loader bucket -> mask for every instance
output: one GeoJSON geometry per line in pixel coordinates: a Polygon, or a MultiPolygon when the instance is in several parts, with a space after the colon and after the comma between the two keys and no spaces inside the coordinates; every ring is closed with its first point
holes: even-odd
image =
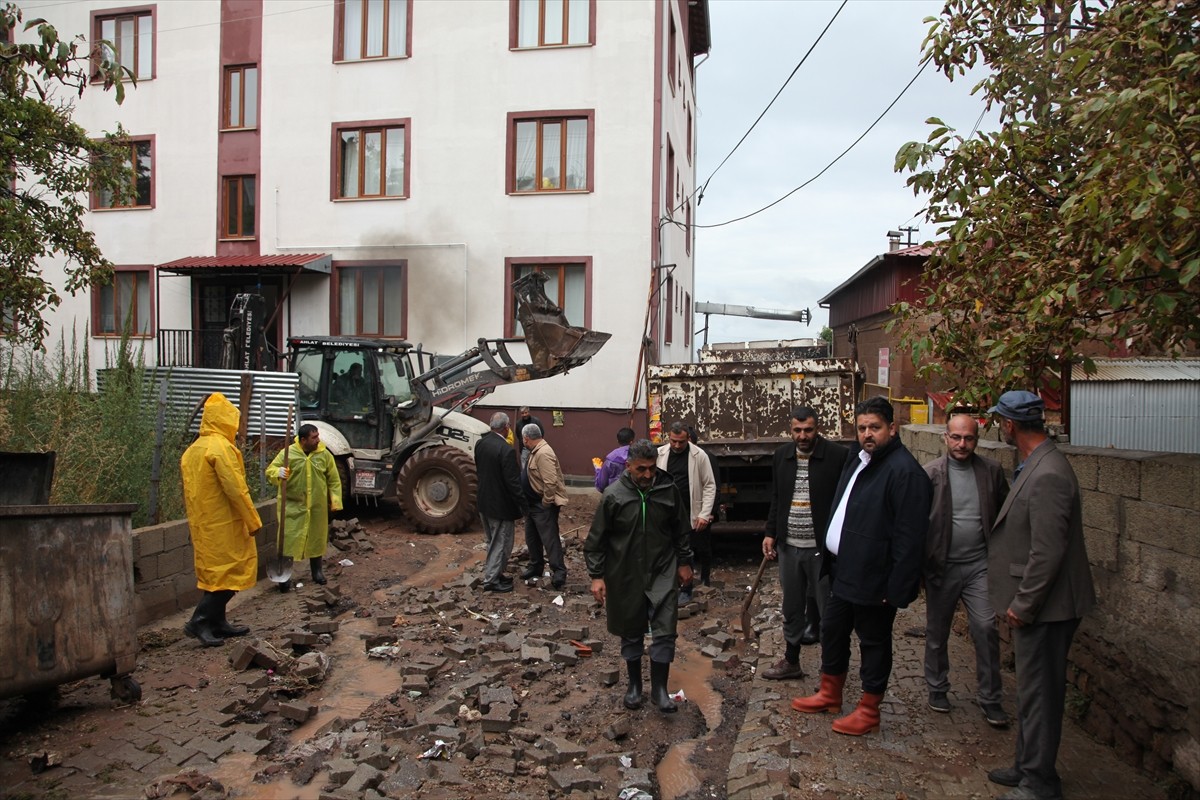
{"type": "Polygon", "coordinates": [[[585,363],[610,339],[610,334],[570,325],[561,309],[550,301],[545,293],[544,284],[548,278],[543,273],[533,272],[518,279],[513,286],[518,301],[517,316],[523,328],[525,340],[533,365],[534,379],[562,373],[585,363]]]}

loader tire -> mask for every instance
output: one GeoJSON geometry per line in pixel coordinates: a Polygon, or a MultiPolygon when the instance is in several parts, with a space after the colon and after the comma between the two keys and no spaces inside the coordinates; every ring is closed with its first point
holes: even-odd
{"type": "Polygon", "coordinates": [[[399,503],[417,531],[428,534],[456,533],[469,528],[475,518],[478,481],[475,465],[470,455],[454,447],[442,445],[423,449],[412,455],[400,470],[397,482],[399,503]]]}

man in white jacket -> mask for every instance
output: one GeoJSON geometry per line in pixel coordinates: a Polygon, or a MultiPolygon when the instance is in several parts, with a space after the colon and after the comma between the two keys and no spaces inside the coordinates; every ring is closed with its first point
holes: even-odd
{"type": "MultiPolygon", "coordinates": [[[[675,421],[669,426],[668,443],[658,447],[657,466],[669,473],[681,493],[689,502],[691,526],[691,543],[695,561],[699,565],[700,579],[705,585],[709,585],[712,551],[709,530],[713,517],[713,511],[716,495],[716,483],[710,460],[705,452],[690,442],[688,429],[682,421],[675,421]]],[[[682,588],[679,597],[680,606],[691,601],[691,585],[682,588]]]]}

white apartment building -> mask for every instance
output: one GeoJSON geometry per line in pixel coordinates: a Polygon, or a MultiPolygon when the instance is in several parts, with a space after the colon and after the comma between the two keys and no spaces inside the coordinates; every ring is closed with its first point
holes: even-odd
{"type": "Polygon", "coordinates": [[[509,409],[528,403],[550,429],[568,472],[585,473],[591,456],[606,453],[632,404],[644,424],[643,364],[691,360],[696,112],[694,60],[709,50],[708,0],[165,0],[136,6],[101,0],[21,2],[26,19],[44,17],[65,38],[78,34],[112,43],[110,54],[139,77],[122,106],[98,88],[83,93],[73,118],[97,134],[122,124],[131,137],[130,176],[137,193],[130,206],[113,208],[111,197],[93,196],[89,221],[106,256],[118,266],[115,284],[67,298],[51,320],[53,329],[88,340],[93,364],[103,365],[105,351],[131,318],[151,363],[215,366],[233,297],[246,291],[266,297],[267,342],[279,352],[291,335],[364,335],[405,339],[449,356],[473,346],[477,339],[517,335],[511,281],[528,270],[548,273],[547,292],[573,323],[613,334],[593,361],[563,377],[501,388],[481,405],[509,409]]]}

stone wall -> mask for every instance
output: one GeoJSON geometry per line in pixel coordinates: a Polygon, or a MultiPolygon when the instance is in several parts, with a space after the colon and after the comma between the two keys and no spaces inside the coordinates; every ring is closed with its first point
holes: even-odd
{"type": "MultiPolygon", "coordinates": [[[[137,624],[143,625],[182,610],[194,607],[200,596],[194,569],[193,551],[186,519],[136,529],[133,533],[133,550],[137,624]]],[[[264,524],[256,537],[258,556],[258,578],[265,578],[265,565],[276,549],[275,500],[266,500],[256,505],[264,524]]]]}
{"type": "MultiPolygon", "coordinates": [[[[1061,449],[1076,473],[1081,489],[1086,542],[1099,602],[1097,608],[1083,621],[1070,654],[1069,678],[1081,694],[1068,698],[1068,712],[1100,740],[1112,745],[1121,759],[1161,776],[1173,772],[1195,791],[1200,791],[1200,609],[1200,456],[1156,453],[1062,445],[1061,449]]],[[[912,425],[904,427],[901,438],[922,464],[942,454],[942,426],[912,425]]],[[[1010,473],[1016,462],[1016,449],[995,441],[980,441],[977,452],[1000,462],[1010,473]]],[[[1001,623],[1002,641],[1009,642],[1007,627],[1001,623]]]]}

